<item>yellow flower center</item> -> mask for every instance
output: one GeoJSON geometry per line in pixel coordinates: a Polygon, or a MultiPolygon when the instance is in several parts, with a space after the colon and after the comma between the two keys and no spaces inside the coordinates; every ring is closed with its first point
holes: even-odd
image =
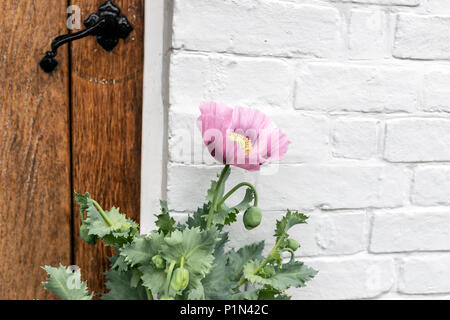
{"type": "Polygon", "coordinates": [[[227,134],[227,138],[231,141],[235,142],[239,145],[241,149],[245,154],[246,156],[250,155],[250,154],[252,150],[252,145],[250,139],[244,135],[233,132],[228,132],[227,134]]]}

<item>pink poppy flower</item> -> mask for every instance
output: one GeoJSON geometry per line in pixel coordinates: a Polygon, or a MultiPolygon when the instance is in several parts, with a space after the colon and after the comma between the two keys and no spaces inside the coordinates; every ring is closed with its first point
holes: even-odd
{"type": "Polygon", "coordinates": [[[287,150],[290,141],[265,114],[256,109],[238,107],[233,109],[223,104],[212,102],[206,102],[200,105],[201,116],[197,119],[197,125],[202,134],[203,140],[211,155],[219,162],[235,166],[251,171],[259,170],[263,163],[282,160],[287,150]]]}

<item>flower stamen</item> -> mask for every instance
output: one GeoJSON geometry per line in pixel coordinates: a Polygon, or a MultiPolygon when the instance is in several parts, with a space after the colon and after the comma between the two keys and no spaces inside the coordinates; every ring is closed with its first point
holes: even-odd
{"type": "Polygon", "coordinates": [[[247,156],[251,155],[252,150],[252,146],[251,142],[249,138],[241,134],[239,134],[235,132],[227,132],[227,138],[231,141],[235,142],[239,145],[241,149],[245,154],[247,156]]]}

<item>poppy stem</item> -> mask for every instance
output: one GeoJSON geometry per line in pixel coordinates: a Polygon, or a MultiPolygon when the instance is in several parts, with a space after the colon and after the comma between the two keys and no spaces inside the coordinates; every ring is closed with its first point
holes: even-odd
{"type": "Polygon", "coordinates": [[[113,226],[113,223],[109,218],[101,207],[98,203],[98,202],[92,199],[92,201],[94,205],[97,209],[107,225],[110,227],[113,226]]]}
{"type": "Polygon", "coordinates": [[[254,186],[251,184],[247,182],[242,182],[234,187],[218,202],[217,207],[218,208],[220,208],[229,197],[239,189],[242,187],[246,186],[250,188],[252,191],[254,195],[254,206],[257,207],[258,203],[258,197],[257,192],[254,186]]]}
{"type": "Polygon", "coordinates": [[[146,292],[147,298],[147,300],[154,300],[153,297],[151,290],[147,289],[149,288],[144,287],[146,292]]]}
{"type": "Polygon", "coordinates": [[[176,261],[172,261],[169,267],[168,272],[166,277],[165,286],[165,295],[168,296],[170,288],[170,283],[173,271],[176,264],[176,261]]]}
{"type": "Polygon", "coordinates": [[[217,200],[219,191],[221,188],[226,175],[230,169],[230,165],[225,165],[225,166],[221,173],[215,189],[212,202],[209,211],[208,216],[206,229],[210,229],[212,222],[212,215],[214,214],[216,207],[217,200]]]}

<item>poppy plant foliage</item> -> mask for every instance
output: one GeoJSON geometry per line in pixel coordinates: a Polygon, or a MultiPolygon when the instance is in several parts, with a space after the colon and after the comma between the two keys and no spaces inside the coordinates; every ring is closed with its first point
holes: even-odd
{"type": "MultiPolygon", "coordinates": [[[[205,203],[192,213],[184,223],[177,223],[173,218],[165,201],[161,201],[161,211],[156,220],[157,229],[146,235],[139,233],[138,224],[127,217],[116,208],[106,211],[88,194],[75,194],[75,199],[80,207],[80,237],[90,244],[96,244],[100,239],[108,246],[112,246],[116,254],[110,258],[110,269],[106,272],[108,292],[102,295],[102,299],[113,300],[141,300],[150,299],[173,300],[177,299],[190,300],[214,299],[219,300],[256,300],[289,299],[286,290],[292,287],[301,288],[318,272],[296,260],[296,251],[300,246],[297,241],[289,237],[289,230],[295,225],[307,223],[308,217],[301,213],[288,210],[284,217],[277,221],[274,234],[275,244],[266,256],[262,253],[265,247],[264,241],[251,244],[238,248],[227,249],[226,245],[232,235],[227,232],[227,226],[237,222],[239,213],[243,213],[242,222],[249,233],[260,225],[264,215],[258,205],[258,193],[250,182],[242,182],[227,190],[226,182],[230,175],[232,166],[251,171],[257,171],[265,163],[281,160],[285,156],[290,141],[267,116],[258,110],[239,107],[233,108],[214,102],[208,102],[201,105],[197,125],[202,134],[203,140],[211,155],[224,166],[207,191],[205,203]],[[242,201],[233,206],[228,204],[230,196],[243,187],[246,191],[242,201]]],[[[91,300],[96,293],[90,293],[86,282],[82,282],[79,268],[61,266],[57,267],[44,266],[49,276],[43,284],[46,289],[67,300],[91,300]]]]}

